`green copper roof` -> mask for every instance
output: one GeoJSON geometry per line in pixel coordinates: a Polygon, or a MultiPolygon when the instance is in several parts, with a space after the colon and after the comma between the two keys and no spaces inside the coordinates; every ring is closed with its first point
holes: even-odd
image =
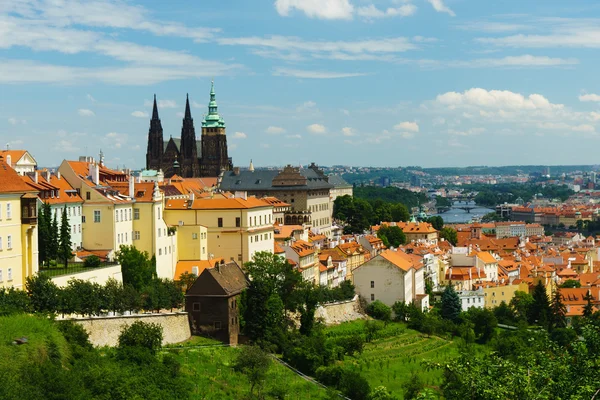
{"type": "Polygon", "coordinates": [[[218,112],[218,108],[215,97],[216,99],[214,88],[214,81],[212,81],[211,86],[209,107],[209,112],[204,118],[202,122],[202,127],[215,128],[225,128],[225,123],[222,117],[219,116],[218,112]]]}

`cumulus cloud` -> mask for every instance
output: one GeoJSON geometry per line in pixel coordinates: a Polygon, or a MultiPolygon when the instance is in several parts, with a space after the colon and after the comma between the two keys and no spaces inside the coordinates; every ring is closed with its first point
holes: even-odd
{"type": "Polygon", "coordinates": [[[444,4],[444,0],[428,0],[428,2],[432,5],[434,9],[438,12],[446,13],[454,17],[456,14],[448,7],[444,4]]]}
{"type": "Polygon", "coordinates": [[[347,137],[356,136],[356,133],[353,128],[349,127],[343,127],[342,130],[342,134],[347,137]]]}
{"type": "Polygon", "coordinates": [[[380,10],[372,4],[368,6],[360,7],[356,10],[357,15],[365,18],[370,19],[392,17],[400,16],[401,17],[411,16],[415,14],[417,10],[416,6],[412,4],[406,4],[396,8],[390,7],[384,10],[380,10]]]}
{"type": "Polygon", "coordinates": [[[267,133],[272,134],[281,134],[286,132],[286,130],[284,128],[275,126],[269,126],[266,130],[267,133]]]}
{"type": "Polygon", "coordinates": [[[316,103],[312,101],[306,101],[301,105],[296,108],[297,113],[298,112],[302,112],[310,110],[315,108],[316,107],[316,103]]]}
{"type": "Polygon", "coordinates": [[[119,149],[123,148],[126,143],[127,143],[128,139],[128,135],[115,132],[111,132],[106,134],[103,138],[103,142],[107,144],[110,148],[119,149]]]}
{"type": "Polygon", "coordinates": [[[400,131],[419,132],[419,125],[415,122],[414,122],[407,121],[396,124],[393,129],[400,131]]]}
{"type": "Polygon", "coordinates": [[[293,134],[291,135],[286,135],[286,138],[291,139],[302,139],[302,136],[299,134],[293,134]]]}
{"type": "Polygon", "coordinates": [[[235,132],[233,136],[233,138],[238,139],[246,139],[247,137],[246,133],[242,132],[235,132]]]}
{"type": "Polygon", "coordinates": [[[327,19],[352,19],[354,10],[354,8],[348,0],[275,0],[275,7],[280,16],[289,16],[291,11],[295,9],[302,12],[310,18],[327,19]]]}
{"type": "Polygon", "coordinates": [[[324,125],[320,124],[312,124],[308,126],[307,125],[307,129],[310,133],[317,134],[322,134],[326,132],[326,128],[324,125]]]}
{"type": "Polygon", "coordinates": [[[97,102],[96,101],[96,100],[91,94],[87,94],[86,97],[87,99],[93,103],[97,102]]]}
{"type": "Polygon", "coordinates": [[[449,129],[448,132],[449,134],[459,136],[471,136],[478,135],[484,132],[485,132],[485,128],[473,128],[465,130],[461,130],[449,129]]]}
{"type": "Polygon", "coordinates": [[[564,107],[562,104],[553,104],[543,96],[539,94],[531,94],[527,97],[519,93],[503,90],[488,90],[480,88],[473,88],[461,93],[455,92],[448,92],[437,96],[435,101],[439,104],[451,108],[467,107],[471,106],[489,109],[530,110],[537,110],[560,109],[564,107]]]}
{"type": "Polygon", "coordinates": [[[86,109],[80,109],[79,108],[78,113],[80,116],[88,117],[95,116],[95,114],[92,110],[86,109]]]}
{"type": "Polygon", "coordinates": [[[600,102],[600,95],[596,94],[583,94],[579,96],[579,100],[583,102],[600,102]]]}
{"type": "MultiPolygon", "coordinates": [[[[157,100],[157,104],[158,108],[178,108],[177,103],[173,100],[159,100],[161,99],[157,100]]],[[[144,106],[147,107],[153,107],[153,101],[149,100],[145,100],[144,102],[144,106]]]]}
{"type": "Polygon", "coordinates": [[[130,114],[134,117],[141,118],[145,118],[149,117],[149,114],[147,112],[141,111],[135,111],[130,114]]]}

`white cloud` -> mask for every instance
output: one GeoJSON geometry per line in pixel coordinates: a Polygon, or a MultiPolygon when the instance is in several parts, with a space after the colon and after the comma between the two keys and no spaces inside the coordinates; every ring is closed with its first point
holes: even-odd
{"type": "Polygon", "coordinates": [[[579,96],[579,100],[583,102],[600,102],[600,95],[596,94],[583,94],[579,96]]]}
{"type": "Polygon", "coordinates": [[[565,107],[561,104],[553,104],[543,96],[539,94],[532,94],[526,97],[522,94],[504,90],[488,90],[480,88],[472,88],[462,93],[452,92],[448,92],[437,96],[435,102],[451,109],[461,107],[479,107],[489,109],[531,110],[544,110],[561,109],[565,107]]]}
{"type": "Polygon", "coordinates": [[[522,55],[520,56],[509,56],[501,58],[487,58],[464,61],[454,61],[447,64],[452,67],[469,68],[494,67],[546,67],[561,66],[576,65],[580,62],[574,58],[556,58],[544,56],[522,55]]]}
{"type": "MultiPolygon", "coordinates": [[[[169,100],[167,99],[163,100],[159,99],[158,101],[157,99],[157,105],[159,109],[162,108],[168,109],[171,108],[176,108],[178,107],[177,103],[173,100],[169,100]]],[[[144,106],[147,107],[153,107],[153,101],[147,100],[144,101],[144,106]]]]}
{"type": "Polygon", "coordinates": [[[589,133],[591,132],[595,132],[595,127],[588,124],[572,125],[562,122],[542,122],[535,125],[540,129],[551,130],[557,130],[579,132],[585,132],[589,133]]]}
{"type": "Polygon", "coordinates": [[[485,132],[485,128],[473,128],[465,130],[461,130],[449,129],[448,132],[449,134],[459,136],[471,136],[478,135],[484,132],[485,132]]]}
{"type": "Polygon", "coordinates": [[[266,130],[267,133],[272,134],[278,134],[285,133],[286,131],[284,128],[275,126],[269,126],[266,130]]]}
{"type": "Polygon", "coordinates": [[[192,107],[195,108],[204,108],[205,106],[205,105],[198,103],[194,101],[191,104],[192,107]]]}
{"type": "Polygon", "coordinates": [[[476,31],[486,32],[493,33],[499,33],[508,32],[531,29],[531,26],[525,24],[507,23],[502,22],[482,21],[474,21],[476,22],[464,23],[456,27],[463,30],[476,31]]]}
{"type": "Polygon", "coordinates": [[[342,130],[342,134],[347,137],[356,136],[356,133],[354,129],[350,127],[343,127],[342,130]]]}
{"type": "Polygon", "coordinates": [[[415,132],[419,132],[419,125],[415,122],[414,122],[407,121],[396,124],[393,129],[400,131],[400,130],[405,131],[415,132]]]}
{"type": "Polygon", "coordinates": [[[19,121],[15,118],[13,117],[12,117],[8,118],[8,120],[9,124],[13,125],[13,126],[18,124],[19,121]]]}
{"type": "Polygon", "coordinates": [[[128,135],[114,132],[110,132],[105,135],[102,140],[105,143],[111,148],[118,149],[120,149],[124,147],[128,140],[128,135]]]}
{"type": "Polygon", "coordinates": [[[86,109],[78,109],[78,114],[81,116],[88,117],[95,116],[95,114],[92,110],[86,109]]]}
{"type": "Polygon", "coordinates": [[[302,139],[302,136],[299,134],[293,134],[291,135],[286,135],[286,138],[291,139],[302,139]]]}
{"type": "Polygon", "coordinates": [[[391,17],[397,17],[395,16],[405,17],[415,15],[417,8],[414,4],[406,4],[396,8],[390,7],[384,10],[380,10],[372,4],[368,6],[360,7],[356,10],[357,15],[369,19],[391,17]]]}
{"type": "Polygon", "coordinates": [[[96,101],[96,100],[91,94],[87,94],[86,97],[87,99],[93,103],[97,102],[96,101]]]}
{"type": "Polygon", "coordinates": [[[302,112],[314,109],[316,107],[316,103],[312,101],[306,101],[301,105],[296,108],[297,113],[298,112],[302,112]]]}
{"type": "Polygon", "coordinates": [[[177,112],[176,115],[177,117],[184,118],[185,114],[182,112],[177,112]]]}
{"type": "Polygon", "coordinates": [[[353,77],[363,76],[368,74],[362,73],[346,73],[342,72],[322,71],[313,71],[293,69],[286,68],[276,67],[273,72],[273,76],[280,76],[293,77],[307,79],[333,79],[353,77]]]}
{"type": "Polygon", "coordinates": [[[149,114],[147,112],[141,111],[135,111],[130,114],[134,117],[141,118],[145,118],[149,117],[149,114]]]}
{"type": "Polygon", "coordinates": [[[233,136],[233,138],[238,139],[245,139],[247,138],[247,134],[243,132],[235,132],[233,136]]]}
{"type": "Polygon", "coordinates": [[[427,0],[433,7],[437,12],[441,12],[449,14],[449,15],[454,17],[456,14],[448,7],[444,4],[444,0],[427,0]]]}
{"type": "Polygon", "coordinates": [[[344,115],[349,116],[350,116],[350,111],[346,109],[340,109],[340,110],[344,115]]]}
{"type": "Polygon", "coordinates": [[[325,133],[327,129],[326,128],[324,125],[320,124],[312,124],[308,126],[307,125],[307,130],[312,133],[315,134],[321,134],[325,133]]]}
{"type": "Polygon", "coordinates": [[[310,18],[329,19],[352,19],[354,8],[348,0],[275,0],[275,7],[280,16],[289,16],[291,11],[295,9],[300,11],[310,18]]]}
{"type": "Polygon", "coordinates": [[[64,139],[59,141],[54,145],[53,149],[58,152],[63,152],[74,153],[79,151],[80,149],[70,140],[64,140],[64,139]]]}

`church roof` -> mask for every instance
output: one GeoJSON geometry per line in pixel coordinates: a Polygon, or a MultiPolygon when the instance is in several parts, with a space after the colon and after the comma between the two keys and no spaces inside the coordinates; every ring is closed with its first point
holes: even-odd
{"type": "MultiPolygon", "coordinates": [[[[199,159],[201,156],[201,140],[196,140],[196,143],[197,155],[199,159]]],[[[180,145],[181,147],[181,139],[179,138],[171,138],[174,142],[176,146],[179,151],[181,150],[180,145]]],[[[170,139],[168,140],[163,141],[163,152],[166,151],[168,144],[170,139]]]]}
{"type": "Polygon", "coordinates": [[[330,189],[334,186],[328,181],[328,177],[321,172],[315,165],[308,168],[292,171],[292,176],[288,182],[282,179],[287,170],[294,167],[287,166],[283,171],[276,170],[234,171],[228,171],[224,172],[220,186],[221,190],[236,191],[253,191],[266,190],[270,191],[281,190],[299,190],[330,189]],[[295,174],[304,179],[298,180],[293,180],[295,174]],[[277,180],[275,186],[273,180],[277,180]]]}

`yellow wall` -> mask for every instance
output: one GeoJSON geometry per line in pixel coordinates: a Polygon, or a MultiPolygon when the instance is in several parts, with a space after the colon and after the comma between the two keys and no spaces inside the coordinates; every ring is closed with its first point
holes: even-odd
{"type": "Polygon", "coordinates": [[[0,281],[0,287],[9,287],[13,286],[19,288],[24,287],[25,278],[38,272],[37,225],[21,225],[21,202],[20,197],[22,193],[18,194],[0,194],[0,237],[2,241],[2,247],[0,251],[0,270],[2,274],[0,281]],[[7,218],[7,204],[10,204],[11,212],[11,218],[7,218]],[[8,239],[9,235],[11,239],[11,249],[8,248],[8,239]]]}
{"type": "Polygon", "coordinates": [[[523,291],[527,293],[529,289],[527,283],[523,282],[517,285],[510,285],[494,287],[484,288],[485,306],[486,308],[490,308],[497,307],[503,301],[508,305],[514,296],[515,291],[523,291]]]}
{"type": "Polygon", "coordinates": [[[198,225],[185,225],[177,227],[177,236],[178,258],[180,260],[208,260],[207,230],[205,227],[198,225]]]}

